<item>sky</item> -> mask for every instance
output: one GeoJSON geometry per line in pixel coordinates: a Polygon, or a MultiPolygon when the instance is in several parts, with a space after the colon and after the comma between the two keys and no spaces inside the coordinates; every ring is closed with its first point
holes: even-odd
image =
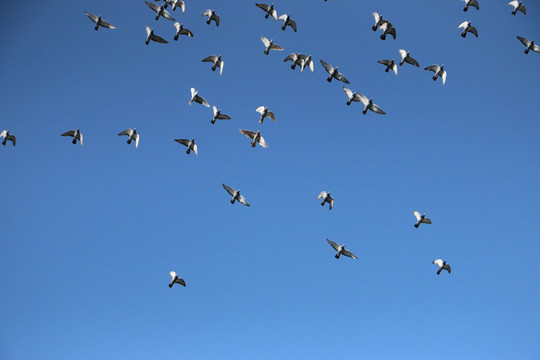
{"type": "Polygon", "coordinates": [[[0,358],[5,359],[390,359],[540,359],[539,229],[540,117],[538,110],[540,54],[525,51],[516,36],[540,40],[540,2],[526,0],[527,13],[514,16],[506,1],[480,1],[480,10],[462,11],[463,3],[457,0],[435,2],[371,1],[275,1],[278,14],[288,13],[297,23],[298,33],[269,18],[250,1],[186,1],[185,15],[178,8],[172,15],[195,34],[173,42],[174,22],[160,18],[143,2],[94,1],[6,2],[0,15],[3,36],[0,57],[0,130],[7,129],[18,138],[16,147],[0,147],[2,198],[0,248],[0,358]],[[349,89],[367,95],[388,114],[363,113],[359,102],[349,106],[340,81],[328,83],[319,59],[337,67],[350,81],[349,89]],[[396,76],[376,61],[399,58],[398,49],[409,49],[421,68],[403,65],[396,76]],[[212,110],[198,104],[188,105],[191,87],[233,119],[211,125],[212,110]],[[291,51],[314,55],[315,72],[293,70],[283,60],[291,51]],[[397,39],[381,40],[371,29],[375,10],[396,27],[397,39]],[[252,147],[238,129],[260,130],[270,148],[252,147]],[[240,190],[252,206],[232,205],[222,183],[240,190]],[[336,258],[326,238],[347,246],[359,259],[336,258]],[[101,16],[118,28],[95,31],[84,10],[101,16]],[[225,63],[222,77],[201,59],[219,53],[225,63]],[[448,74],[445,86],[423,67],[443,63],[448,74]],[[138,150],[117,133],[136,127],[141,138],[138,150]],[[186,155],[177,138],[197,139],[199,155],[186,155]],[[255,108],[268,105],[278,120],[259,123],[255,108]],[[80,127],[85,146],[74,145],[60,134],[80,127]],[[145,45],[147,24],[170,43],[145,45]],[[461,38],[458,24],[470,19],[480,35],[461,38]],[[285,50],[264,55],[261,35],[273,40],[285,50]],[[427,214],[433,224],[414,229],[413,209],[427,214]],[[336,198],[332,211],[315,199],[323,189],[336,198]],[[437,276],[433,259],[447,259],[453,271],[437,276]],[[200,15],[209,7],[222,17],[218,28],[200,15]],[[188,287],[168,287],[171,269],[185,279],[188,287]]]}

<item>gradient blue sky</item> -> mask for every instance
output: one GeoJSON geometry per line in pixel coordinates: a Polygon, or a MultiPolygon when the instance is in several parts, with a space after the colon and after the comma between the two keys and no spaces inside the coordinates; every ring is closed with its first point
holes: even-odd
{"type": "Polygon", "coordinates": [[[172,13],[196,35],[173,42],[174,23],[156,16],[143,2],[111,1],[6,2],[0,15],[3,43],[0,74],[1,127],[17,135],[17,147],[0,147],[2,178],[1,242],[0,359],[433,359],[538,359],[540,355],[539,225],[540,133],[539,111],[540,54],[527,54],[515,35],[540,39],[540,3],[526,0],[528,14],[512,16],[507,1],[480,1],[480,11],[463,12],[460,0],[427,2],[381,1],[276,1],[278,13],[289,13],[298,24],[298,33],[269,18],[250,1],[186,1],[186,14],[172,13]],[[338,67],[351,82],[350,88],[373,98],[389,115],[363,114],[359,103],[347,107],[341,82],[327,83],[320,59],[338,67]],[[397,28],[397,40],[381,41],[371,29],[373,10],[383,14],[397,28]],[[191,86],[233,118],[211,125],[212,111],[197,104],[188,107],[191,86]],[[401,66],[397,78],[376,60],[399,58],[399,48],[409,49],[422,67],[401,66]],[[291,52],[313,53],[316,73],[291,71],[284,59],[291,52]],[[270,148],[252,148],[238,129],[261,130],[270,148]],[[222,183],[241,189],[252,207],[230,204],[222,183]],[[325,238],[346,244],[360,259],[336,258],[325,238]],[[103,16],[118,29],[95,31],[84,10],[103,16]],[[222,77],[201,60],[210,54],[222,54],[226,65],[222,77]],[[267,104],[276,114],[277,122],[258,125],[256,107],[267,104]],[[116,134],[129,127],[137,127],[141,137],[138,150],[116,134]],[[189,155],[172,139],[195,137],[200,156],[189,155]],[[449,76],[445,86],[423,67],[443,63],[449,76]],[[322,190],[331,191],[336,200],[333,211],[321,207],[315,197],[322,190]],[[86,138],[83,149],[59,134],[79,127],[86,138]],[[144,45],[146,24],[171,43],[144,45]],[[461,39],[458,24],[471,19],[480,36],[461,39]],[[264,56],[260,35],[276,41],[286,49],[264,56]],[[415,230],[412,209],[427,213],[434,223],[415,230]],[[220,26],[206,25],[201,13],[211,7],[222,17],[220,26]],[[454,271],[437,276],[433,259],[447,259],[454,271]],[[168,288],[170,270],[178,271],[188,286],[168,288]]]}

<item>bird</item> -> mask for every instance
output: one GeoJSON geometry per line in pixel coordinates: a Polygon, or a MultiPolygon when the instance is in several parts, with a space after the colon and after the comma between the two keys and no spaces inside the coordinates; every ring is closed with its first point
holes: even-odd
{"type": "Polygon", "coordinates": [[[361,98],[359,93],[358,92],[354,92],[354,93],[348,88],[347,87],[343,87],[343,89],[345,92],[348,98],[347,105],[350,106],[352,101],[357,102],[361,102],[361,98]]]}
{"type": "Polygon", "coordinates": [[[446,261],[441,260],[443,259],[437,259],[432,262],[432,264],[434,264],[438,265],[439,269],[438,268],[437,275],[439,275],[440,274],[442,270],[447,270],[449,274],[451,273],[451,269],[450,265],[446,263],[446,261]]]}
{"type": "Polygon", "coordinates": [[[384,40],[386,39],[386,35],[389,34],[394,38],[395,41],[396,37],[396,30],[389,21],[381,25],[380,28],[383,32],[380,36],[381,39],[384,40]]]}
{"type": "Polygon", "coordinates": [[[181,278],[180,279],[176,273],[177,272],[171,271],[169,273],[171,277],[171,281],[169,285],[170,289],[176,283],[186,287],[186,285],[185,281],[181,278]]]}
{"type": "Polygon", "coordinates": [[[333,199],[330,195],[330,192],[323,191],[318,195],[317,200],[318,200],[322,198],[324,200],[321,202],[321,206],[324,206],[326,202],[327,203],[329,204],[329,209],[330,211],[333,207],[334,203],[334,197],[333,199]]]}
{"type": "Polygon", "coordinates": [[[375,22],[374,26],[372,26],[372,30],[376,32],[377,28],[388,22],[387,20],[383,20],[383,15],[376,12],[373,12],[373,15],[375,22]]]}
{"type": "Polygon", "coordinates": [[[272,119],[275,123],[276,119],[274,113],[268,110],[268,108],[264,106],[260,106],[255,110],[261,114],[259,121],[259,123],[263,123],[264,118],[268,117],[272,119]]]}
{"type": "Polygon", "coordinates": [[[466,33],[469,32],[473,34],[477,37],[478,37],[478,33],[476,28],[473,26],[471,26],[471,21],[465,21],[459,25],[458,28],[463,28],[463,30],[461,34],[461,37],[465,38],[466,37],[466,33]]]}
{"type": "Polygon", "coordinates": [[[169,20],[174,21],[176,21],[175,20],[165,8],[165,6],[160,6],[154,3],[153,3],[146,1],[145,2],[152,10],[156,12],[156,16],[155,18],[156,22],[158,20],[160,16],[169,20]]]}
{"type": "Polygon", "coordinates": [[[252,139],[252,141],[250,145],[251,147],[255,148],[257,142],[258,143],[263,147],[268,149],[268,146],[263,138],[260,133],[260,130],[256,132],[256,133],[252,131],[239,129],[240,132],[248,137],[252,139]]]}
{"type": "Polygon", "coordinates": [[[117,28],[106,21],[101,19],[101,15],[99,16],[97,16],[93,14],[86,11],[85,10],[85,14],[96,24],[94,29],[97,31],[100,26],[106,28],[111,29],[115,29],[117,28]]]}
{"type": "Polygon", "coordinates": [[[301,66],[303,59],[302,61],[303,54],[291,53],[284,59],[284,62],[288,61],[292,61],[294,63],[291,65],[291,69],[294,70],[298,64],[299,65],[301,66]]]}
{"type": "Polygon", "coordinates": [[[516,15],[517,11],[521,11],[525,16],[526,14],[526,9],[524,5],[523,6],[522,1],[518,1],[514,0],[508,3],[508,5],[512,5],[514,8],[512,15],[516,15]]]}
{"type": "Polygon", "coordinates": [[[418,211],[414,211],[411,213],[413,213],[417,220],[416,225],[415,223],[414,227],[417,228],[419,227],[421,223],[430,224],[431,224],[431,220],[429,218],[425,217],[425,213],[421,215],[418,211]]]}
{"type": "Polygon", "coordinates": [[[390,60],[380,60],[377,62],[386,66],[385,72],[389,72],[390,68],[394,72],[396,76],[398,75],[398,71],[397,66],[394,61],[394,59],[390,60]]]}
{"type": "MultiPolygon", "coordinates": [[[[165,3],[164,7],[167,8],[168,5],[171,5],[173,11],[175,11],[178,6],[181,8],[183,14],[184,12],[185,14],[185,5],[184,1],[178,0],[162,0],[166,2],[165,3]]],[[[156,0],[159,1],[161,0],[156,0]]]]}
{"type": "Polygon", "coordinates": [[[464,2],[465,2],[465,7],[463,9],[464,12],[468,12],[467,11],[469,7],[470,6],[475,7],[478,11],[479,9],[479,5],[477,1],[478,0],[460,0],[464,2]]]}
{"type": "Polygon", "coordinates": [[[213,20],[218,28],[220,21],[220,17],[215,12],[215,10],[212,10],[208,9],[201,15],[203,16],[207,16],[208,18],[209,19],[205,22],[208,24],[210,24],[212,20],[213,20]]]}
{"type": "Polygon", "coordinates": [[[407,51],[403,49],[400,49],[399,52],[402,58],[402,59],[399,65],[402,66],[404,62],[408,63],[417,67],[419,67],[419,63],[413,58],[410,55],[410,51],[407,51]]]}
{"type": "Polygon", "coordinates": [[[197,91],[193,88],[191,88],[191,99],[188,104],[190,105],[194,102],[201,104],[207,107],[210,107],[210,104],[203,98],[198,95],[198,91],[197,91]]]}
{"type": "Polygon", "coordinates": [[[10,134],[9,130],[3,130],[0,134],[0,138],[4,138],[2,142],[2,145],[6,146],[7,141],[11,141],[14,147],[15,145],[16,147],[16,137],[12,134],[10,134]]]}
{"type": "Polygon", "coordinates": [[[278,45],[273,43],[273,39],[269,41],[266,37],[262,36],[261,35],[261,40],[265,46],[265,50],[263,54],[268,55],[270,50],[282,51],[283,49],[282,47],[278,45]]]}
{"type": "Polygon", "coordinates": [[[372,98],[368,100],[367,97],[362,94],[358,93],[355,93],[359,96],[360,101],[364,106],[364,108],[362,112],[363,115],[366,115],[367,111],[369,110],[376,113],[383,115],[387,114],[380,108],[380,107],[373,103],[372,98]]]}
{"type": "Polygon", "coordinates": [[[348,250],[345,249],[345,244],[341,245],[338,244],[334,242],[329,239],[327,239],[327,241],[337,252],[335,256],[336,259],[339,259],[340,255],[343,255],[354,259],[358,259],[357,258],[353,253],[348,250]]]}
{"type": "Polygon", "coordinates": [[[274,4],[269,5],[256,3],[256,6],[266,12],[265,17],[265,18],[269,18],[267,17],[271,16],[276,20],[278,20],[277,13],[275,9],[274,8],[274,4]]]}
{"type": "Polygon", "coordinates": [[[227,115],[225,114],[221,114],[221,110],[220,109],[218,110],[216,106],[213,106],[213,118],[211,122],[213,125],[218,119],[221,120],[228,120],[232,119],[227,115]]]}
{"type": "Polygon", "coordinates": [[[342,74],[338,72],[338,68],[337,67],[335,68],[330,65],[322,60],[320,60],[320,62],[324,68],[330,75],[327,79],[328,82],[331,82],[332,78],[334,78],[339,81],[341,81],[348,84],[350,83],[342,74]]]}
{"type": "Polygon", "coordinates": [[[79,129],[75,130],[70,130],[60,135],[62,136],[66,136],[73,137],[72,144],[76,144],[77,140],[79,140],[80,145],[83,146],[83,136],[79,129]]]}
{"type": "Polygon", "coordinates": [[[425,70],[433,71],[435,74],[432,79],[435,81],[436,81],[439,76],[442,78],[443,85],[445,84],[447,73],[444,69],[444,64],[441,66],[434,64],[435,65],[431,65],[425,68],[425,70]]]}
{"type": "Polygon", "coordinates": [[[240,193],[240,189],[236,190],[224,184],[222,184],[223,188],[233,197],[230,201],[232,205],[236,200],[246,206],[250,207],[250,205],[246,200],[240,193]]]}
{"type": "Polygon", "coordinates": [[[183,24],[178,23],[180,22],[176,22],[175,21],[174,26],[176,29],[176,33],[174,39],[176,42],[181,34],[189,37],[193,37],[193,33],[188,29],[187,28],[183,28],[183,24]]]}
{"type": "Polygon", "coordinates": [[[300,61],[300,72],[302,73],[305,67],[308,66],[313,73],[314,71],[314,64],[312,59],[312,55],[307,56],[303,54],[301,54],[299,55],[300,61]]]}
{"type": "Polygon", "coordinates": [[[146,26],[147,38],[145,44],[148,45],[151,40],[160,43],[168,43],[168,41],[167,41],[161,37],[155,34],[154,35],[154,30],[149,28],[150,27],[146,26]]]}
{"type": "Polygon", "coordinates": [[[222,74],[224,63],[221,59],[221,53],[219,56],[213,55],[209,56],[202,60],[202,62],[209,62],[213,63],[212,70],[213,72],[218,66],[220,69],[220,75],[222,74]]]}
{"type": "Polygon", "coordinates": [[[128,136],[127,144],[131,144],[131,143],[134,139],[135,143],[135,147],[138,148],[139,140],[139,133],[138,135],[137,130],[135,127],[133,130],[130,128],[128,128],[117,135],[121,136],[125,135],[128,136]]]}
{"type": "Polygon", "coordinates": [[[518,36],[517,35],[517,39],[518,39],[522,42],[525,47],[526,45],[526,49],[523,53],[528,54],[531,49],[534,52],[540,53],[540,46],[534,44],[534,40],[529,40],[525,38],[518,36]]]}
{"type": "Polygon", "coordinates": [[[186,154],[190,155],[191,149],[197,156],[198,154],[198,149],[196,144],[195,143],[195,139],[190,140],[186,139],[177,139],[173,140],[187,147],[186,154]]]}
{"type": "Polygon", "coordinates": [[[281,29],[284,31],[286,28],[286,26],[290,26],[294,31],[295,32],[297,32],[297,26],[295,21],[291,19],[289,15],[285,14],[282,15],[278,17],[279,20],[283,20],[284,22],[284,23],[281,29]]]}

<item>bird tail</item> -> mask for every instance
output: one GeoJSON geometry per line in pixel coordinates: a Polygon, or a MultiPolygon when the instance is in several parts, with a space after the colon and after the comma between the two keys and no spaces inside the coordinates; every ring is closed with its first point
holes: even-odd
{"type": "Polygon", "coordinates": [[[466,31],[462,32],[461,37],[465,38],[466,36],[466,32],[464,32],[466,31]]]}
{"type": "Polygon", "coordinates": [[[130,137],[127,141],[127,144],[131,144],[132,140],[130,137]]]}
{"type": "Polygon", "coordinates": [[[169,285],[169,288],[172,288],[173,284],[172,281],[169,285]]]}
{"type": "Polygon", "coordinates": [[[340,253],[337,253],[335,256],[336,259],[339,259],[340,255],[340,253]]]}
{"type": "Polygon", "coordinates": [[[256,144],[256,141],[255,140],[251,142],[250,146],[253,148],[255,148],[256,144]]]}
{"type": "Polygon", "coordinates": [[[72,142],[72,144],[76,144],[77,139],[75,137],[72,142]]]}
{"type": "Polygon", "coordinates": [[[375,31],[377,30],[377,25],[373,25],[375,26],[372,26],[372,30],[375,31]]]}
{"type": "Polygon", "coordinates": [[[174,40],[177,41],[179,37],[179,33],[178,35],[175,35],[174,40]]]}
{"type": "Polygon", "coordinates": [[[413,226],[416,228],[420,227],[419,226],[419,223],[417,223],[413,226]]]}
{"type": "Polygon", "coordinates": [[[437,276],[438,274],[439,276],[442,269],[441,267],[437,272],[437,276]]]}
{"type": "Polygon", "coordinates": [[[234,198],[230,200],[231,204],[234,204],[235,200],[234,198]]]}
{"type": "Polygon", "coordinates": [[[384,33],[379,37],[383,40],[385,40],[386,36],[386,34],[384,33]]]}
{"type": "Polygon", "coordinates": [[[189,147],[186,152],[186,154],[190,154],[191,150],[189,147]]]}

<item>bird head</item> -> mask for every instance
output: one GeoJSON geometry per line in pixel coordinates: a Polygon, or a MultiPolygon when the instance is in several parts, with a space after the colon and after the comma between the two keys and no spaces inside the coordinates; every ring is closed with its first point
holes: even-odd
{"type": "Polygon", "coordinates": [[[194,144],[195,144],[195,140],[194,138],[190,141],[194,144]]]}
{"type": "Polygon", "coordinates": [[[134,135],[136,133],[137,131],[137,130],[135,127],[133,130],[134,135]]]}

